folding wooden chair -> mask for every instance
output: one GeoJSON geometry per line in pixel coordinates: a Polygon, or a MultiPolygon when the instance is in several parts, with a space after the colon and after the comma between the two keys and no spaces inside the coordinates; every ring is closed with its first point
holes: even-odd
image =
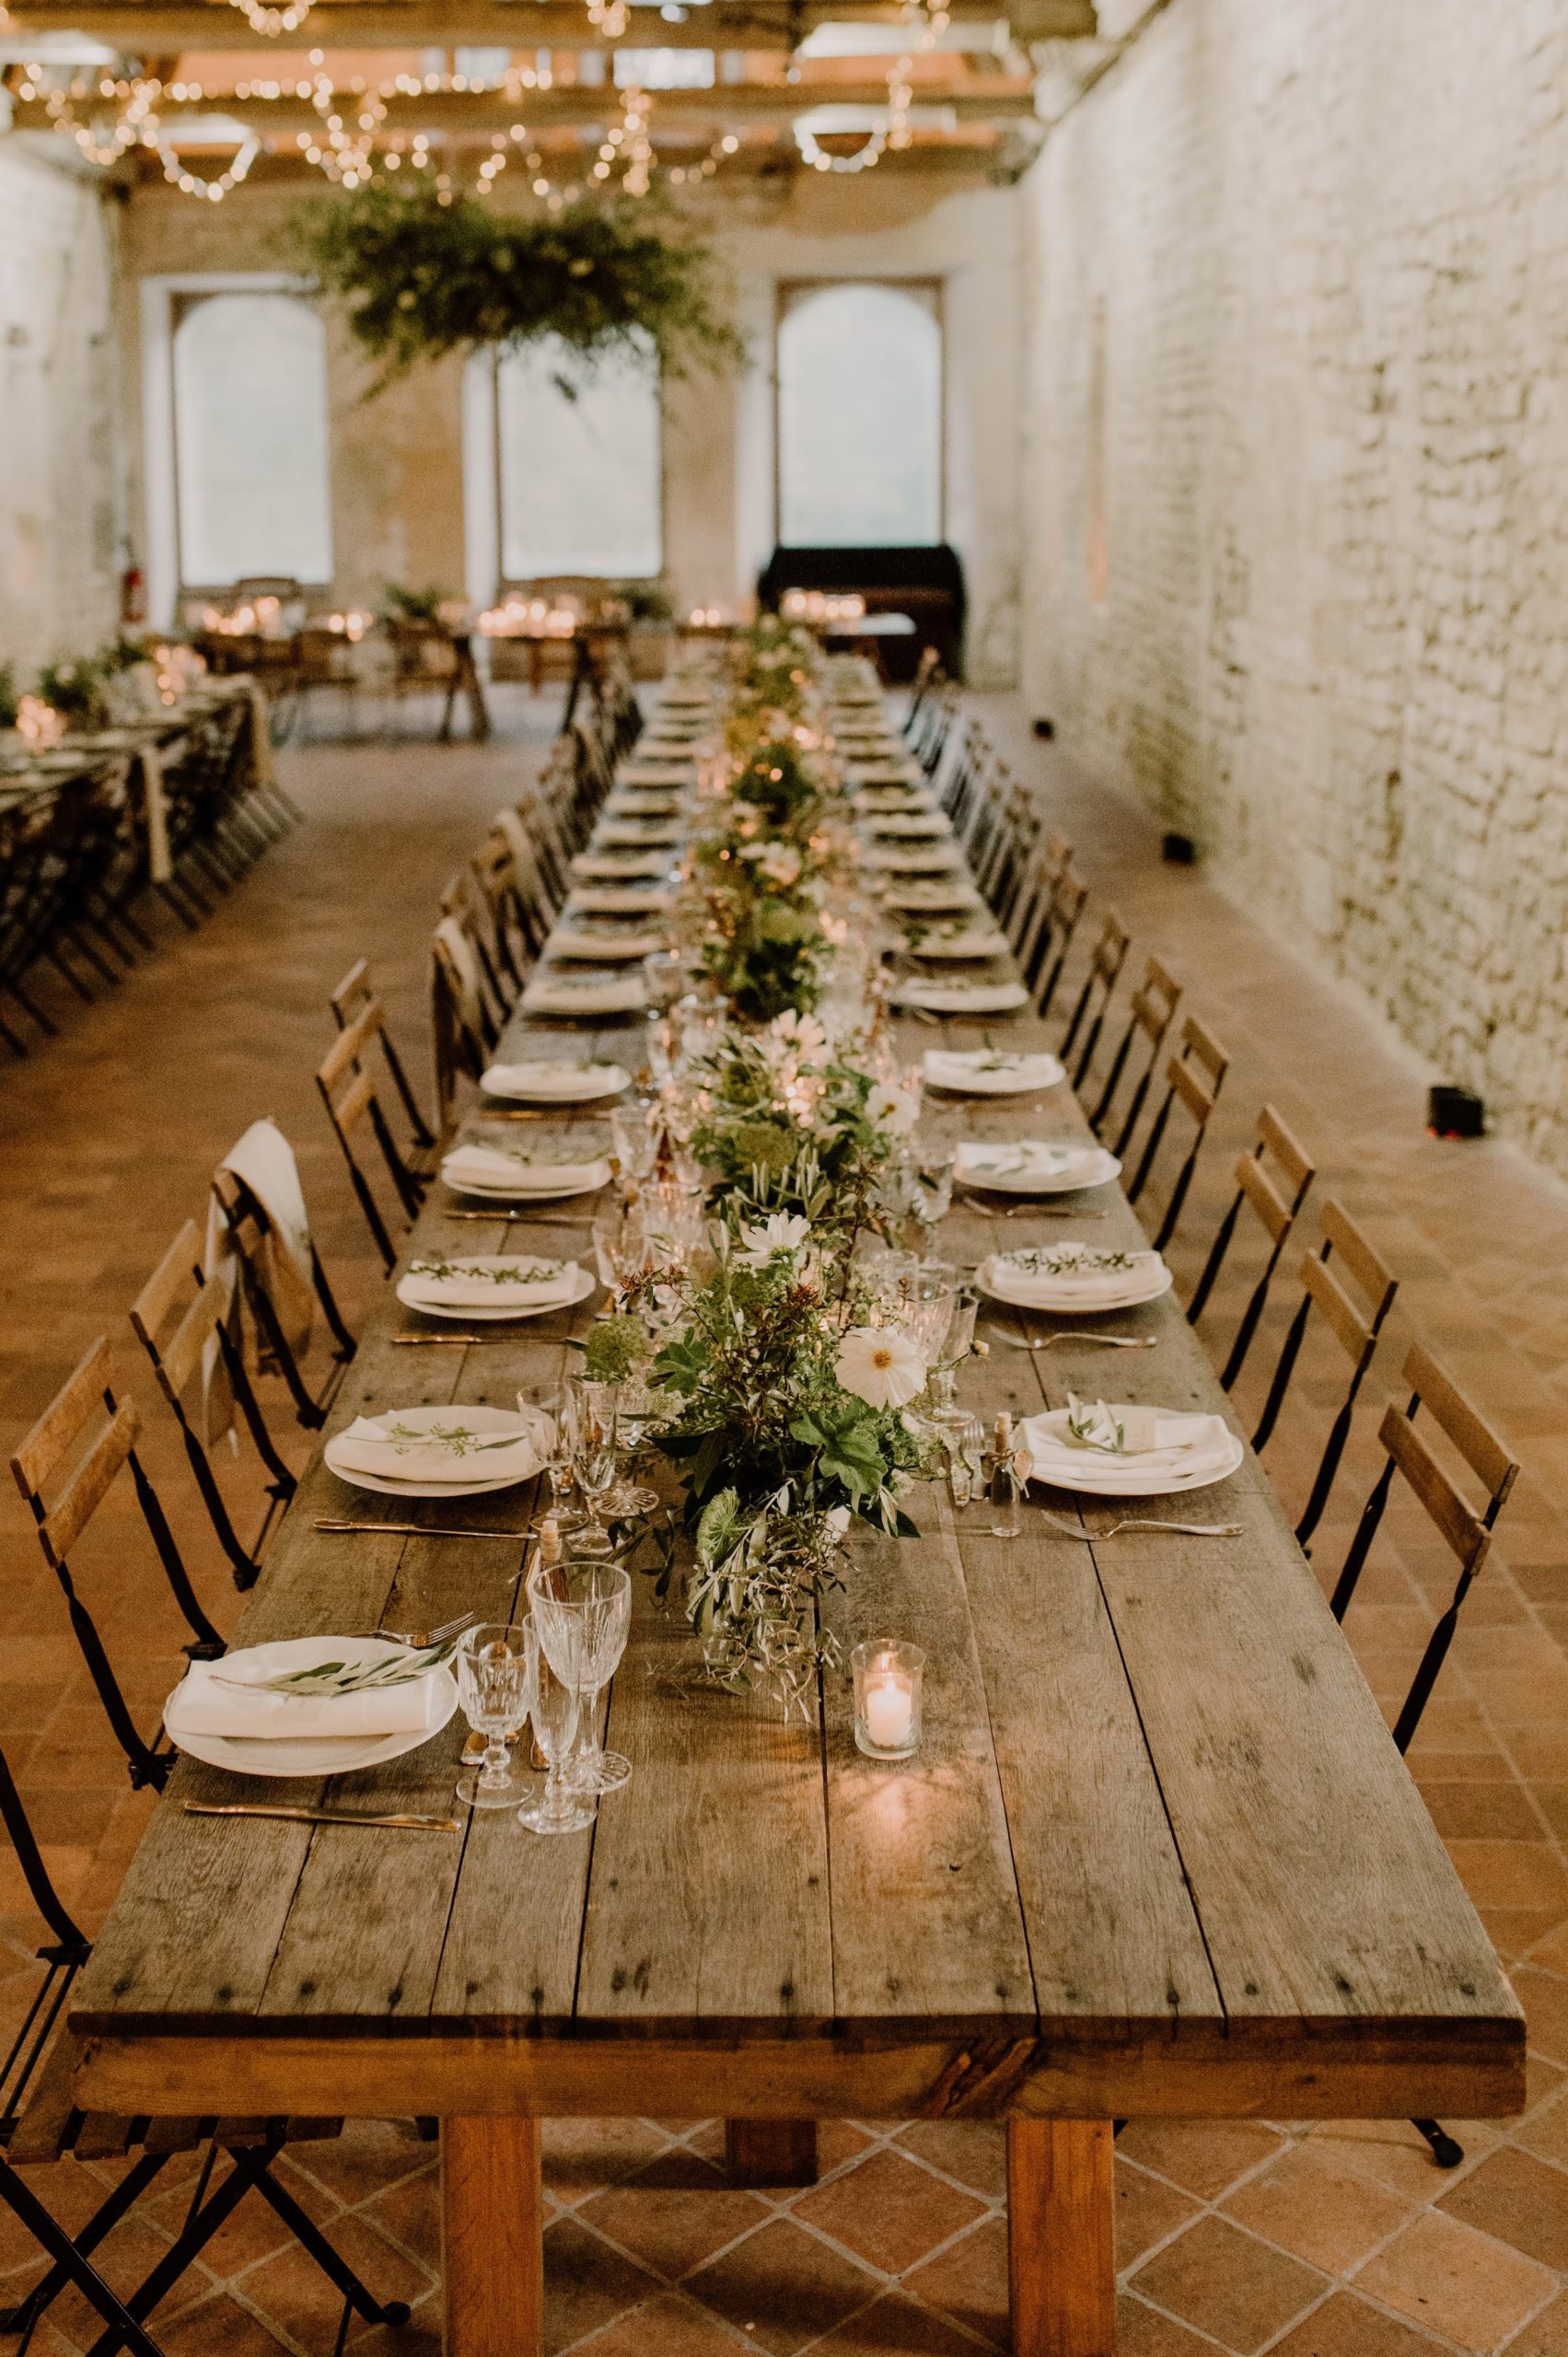
{"type": "Polygon", "coordinates": [[[1092,951],[1089,967],[1059,1051],[1063,1063],[1069,1065],[1074,1091],[1080,1087],[1092,1062],[1130,946],[1130,935],[1115,911],[1109,911],[1102,920],[1100,933],[1092,951]],[[1071,1063],[1075,1045],[1078,1049],[1076,1065],[1071,1063]]]}
{"type": "Polygon", "coordinates": [[[296,1479],[278,1453],[263,1418],[240,1351],[231,1330],[225,1286],[205,1282],[201,1264],[203,1245],[193,1222],[187,1220],[130,1309],[131,1325],[151,1361],[158,1386],[177,1422],[195,1483],[238,1589],[253,1586],[274,1520],[296,1490],[296,1479]],[[266,1506],[259,1530],[249,1547],[239,1538],[210,1456],[187,1411],[187,1399],[199,1391],[215,1359],[220,1366],[234,1404],[268,1475],[266,1506]]]}
{"type": "Polygon", "coordinates": [[[528,937],[525,914],[517,878],[513,850],[505,833],[493,828],[473,854],[470,864],[475,888],[485,913],[486,928],[509,1010],[516,1003],[537,955],[528,937]]]}
{"type": "Polygon", "coordinates": [[[319,1390],[313,1392],[297,1353],[290,1341],[273,1290],[273,1269],[277,1255],[289,1248],[277,1235],[266,1205],[238,1172],[219,1165],[211,1185],[215,1209],[238,1260],[241,1312],[258,1339],[258,1357],[285,1381],[297,1421],[307,1430],[319,1430],[357,1348],[356,1340],[343,1318],[312,1237],[309,1247],[310,1286],[331,1339],[331,1362],[319,1390]]]}
{"type": "Polygon", "coordinates": [[[1127,1022],[1117,1047],[1090,1123],[1103,1143],[1111,1125],[1114,1102],[1136,1046],[1138,1061],[1134,1072],[1132,1091],[1111,1150],[1120,1157],[1124,1156],[1140,1118],[1165,1041],[1180,1004],[1182,989],[1156,957],[1146,958],[1144,976],[1132,993],[1127,1022]]]}
{"type": "Polygon", "coordinates": [[[377,1051],[405,1114],[412,1144],[428,1149],[436,1144],[435,1133],[424,1114],[388,1028],[384,1004],[376,990],[368,963],[363,957],[354,963],[330,995],[330,1006],[341,1032],[368,1015],[371,1019],[366,1035],[366,1046],[377,1051]]]}
{"type": "Polygon", "coordinates": [[[1397,1292],[1397,1282],[1333,1199],[1321,1207],[1322,1240],[1318,1253],[1306,1255],[1301,1265],[1302,1297],[1285,1336],[1251,1446],[1260,1454],[1275,1430],[1314,1307],[1350,1360],[1352,1371],[1346,1395],[1336,1411],[1304,1512],[1295,1527],[1295,1537],[1305,1549],[1324,1512],[1350,1431],[1357,1398],[1397,1292]],[[1342,1271],[1362,1298],[1358,1300],[1342,1278],[1342,1271]]]}
{"type": "Polygon", "coordinates": [[[448,912],[437,925],[432,939],[431,958],[432,1013],[438,1120],[445,1134],[454,1126],[460,1079],[478,1083],[491,1060],[502,1028],[483,996],[481,970],[470,934],[448,912]]]}
{"type": "Polygon", "coordinates": [[[110,1724],[125,1755],[133,1787],[162,1788],[175,1759],[172,1749],[142,1737],[91,1614],[76,1590],[69,1556],[123,1471],[129,1471],[143,1521],[152,1539],[172,1596],[192,1637],[183,1649],[191,1660],[217,1658],[225,1649],[224,1640],[200,1606],[156,1490],[135,1453],[141,1421],[133,1401],[118,1402],[109,1382],[110,1351],[107,1338],[98,1340],[20,1445],[10,1463],[18,1489],[32,1511],[43,1554],[63,1592],[75,1634],[110,1724]]]}
{"type": "Polygon", "coordinates": [[[372,1004],[344,1028],[318,1069],[316,1083],[349,1170],[350,1180],[388,1271],[395,1265],[397,1250],[384,1213],[360,1154],[363,1132],[368,1128],[397,1210],[405,1225],[411,1225],[424,1199],[435,1158],[435,1144],[401,1145],[383,1109],[372,1074],[364,1062],[381,1026],[379,1007],[372,1004]]]}
{"type": "Polygon", "coordinates": [[[1027,946],[1032,946],[1036,934],[1042,930],[1040,920],[1047,910],[1053,891],[1071,865],[1073,846],[1062,833],[1053,830],[1046,832],[1043,846],[1036,851],[1031,868],[1022,885],[1006,928],[1014,953],[1021,961],[1027,946]]]}
{"type": "Polygon", "coordinates": [[[515,1003],[517,989],[506,979],[500,949],[492,931],[489,907],[478,890],[472,865],[450,878],[438,897],[439,916],[462,936],[466,946],[465,965],[474,970],[465,981],[482,1012],[482,1027],[494,1045],[515,1003]]]}
{"type": "Polygon", "coordinates": [[[1021,979],[1032,993],[1036,1011],[1042,1018],[1050,1014],[1088,895],[1088,888],[1068,863],[1051,883],[1037,922],[1019,953],[1021,979]]]}
{"type": "Polygon", "coordinates": [[[1183,1019],[1177,1052],[1166,1064],[1166,1090],[1153,1119],[1128,1196],[1135,1205],[1144,1194],[1158,1161],[1172,1113],[1178,1109],[1191,1125],[1186,1155],[1179,1163],[1167,1204],[1153,1241],[1155,1249],[1163,1250],[1176,1229],[1189,1191],[1206,1133],[1230,1061],[1228,1053],[1201,1022],[1190,1016],[1183,1019]]]}
{"type": "Polygon", "coordinates": [[[75,1980],[90,1956],[90,1944],[69,1913],[51,1879],[7,1761],[0,1752],[0,1813],[21,1874],[48,1935],[37,1953],[42,1974],[0,2070],[0,2196],[51,2262],[43,2277],[15,2305],[0,2311],[0,2332],[20,2334],[19,2357],[59,2293],[74,2284],[106,2328],[92,2347],[105,2353],[123,2346],[134,2357],[161,2357],[145,2321],[251,2189],[264,2200],[345,2300],[337,2345],[341,2351],[354,2314],[373,2324],[401,2325],[411,2313],[403,2301],[378,2303],[272,2169],[285,2145],[339,2136],[342,2119],[130,2118],[83,2112],[74,2101],[74,2084],[84,2047],[60,2026],[75,1980]],[[92,2263],[98,2248],[177,2154],[204,2147],[203,2159],[177,2237],[143,2282],[122,2300],[92,2263]],[[130,2165],[83,2225],[71,2234],[53,2216],[32,2180],[20,2176],[69,2155],[85,2162],[126,2160],[130,2165]],[[216,2189],[209,2189],[220,2154],[230,2164],[216,2189]]]}
{"type": "MultiPolygon", "coordinates": [[[[1334,1619],[1343,1622],[1387,1507],[1396,1471],[1412,1492],[1459,1566],[1449,1602],[1433,1629],[1391,1732],[1401,1755],[1409,1748],[1452,1643],[1462,1605],[1484,1562],[1495,1526],[1520,1469],[1506,1448],[1426,1352],[1417,1345],[1408,1353],[1403,1371],[1412,1393],[1403,1412],[1389,1403],[1377,1434],[1387,1459],[1367,1499],[1331,1599],[1334,1619]],[[1480,1487],[1485,1503],[1474,1504],[1445,1467],[1415,1420],[1423,1408],[1480,1487]]],[[[1463,2148],[1434,2119],[1412,2120],[1442,2168],[1455,2167],[1463,2160],[1463,2148]]]]}
{"type": "Polygon", "coordinates": [[[1277,1267],[1315,1174],[1315,1167],[1275,1109],[1266,1104],[1260,1110],[1254,1144],[1236,1165],[1237,1190],[1221,1221],[1187,1312],[1190,1323],[1198,1325],[1226,1258],[1244,1206],[1250,1210],[1264,1230],[1269,1246],[1263,1267],[1244,1309],[1220,1378],[1228,1392],[1237,1380],[1255,1335],[1277,1267]]]}

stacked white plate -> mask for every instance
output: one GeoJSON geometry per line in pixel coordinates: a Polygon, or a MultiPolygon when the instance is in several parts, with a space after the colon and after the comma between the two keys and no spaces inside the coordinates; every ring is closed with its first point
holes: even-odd
{"type": "Polygon", "coordinates": [[[582,885],[573,891],[568,906],[571,913],[595,913],[626,915],[656,915],[668,913],[674,906],[673,894],[657,885],[582,885]]]}
{"type": "Polygon", "coordinates": [[[923,848],[914,845],[901,849],[891,845],[872,847],[866,853],[866,865],[878,872],[904,875],[946,875],[961,871],[962,862],[960,853],[950,843],[923,848]]]}
{"type": "Polygon", "coordinates": [[[528,1255],[465,1255],[447,1260],[416,1260],[395,1287],[398,1301],[425,1316],[457,1321],[505,1322],[545,1316],[587,1299],[594,1291],[595,1278],[577,1263],[528,1255]]]}
{"type": "Polygon", "coordinates": [[[572,1161],[563,1155],[535,1155],[492,1143],[470,1140],[450,1150],[441,1164],[441,1175],[446,1183],[461,1194],[501,1202],[562,1199],[597,1191],[610,1181],[612,1166],[603,1155],[572,1161]]]}
{"type": "Polygon", "coordinates": [[[595,834],[595,844],[599,847],[672,846],[679,842],[684,830],[679,820],[663,818],[641,819],[601,819],[595,834]]]}
{"type": "Polygon", "coordinates": [[[954,1177],[962,1184],[989,1190],[1029,1196],[1052,1194],[1101,1185],[1116,1178],[1122,1167],[1119,1160],[1101,1146],[1077,1144],[1059,1144],[1040,1141],[991,1142],[967,1141],[958,1145],[954,1177]]]}
{"type": "Polygon", "coordinates": [[[643,1012],[646,1003],[642,974],[607,977],[581,976],[546,971],[532,976],[522,996],[521,1006],[524,1015],[580,1018],[643,1012]]]}
{"type": "Polygon", "coordinates": [[[897,912],[915,915],[982,910],[983,901],[968,876],[955,874],[937,882],[912,882],[889,888],[883,894],[885,905],[897,912]]]}
{"type": "Polygon", "coordinates": [[[908,943],[912,954],[923,959],[958,962],[986,959],[1005,954],[1008,945],[1005,935],[990,923],[949,922],[939,927],[913,930],[908,943]]]}
{"type": "Polygon", "coordinates": [[[447,1499],[479,1495],[511,1487],[534,1477],[544,1461],[537,1418],[494,1407],[445,1404],[396,1409],[376,1417],[362,1417],[327,1441],[322,1454],[329,1469],[352,1486],[380,1494],[447,1499]]]}
{"type": "Polygon", "coordinates": [[[598,925],[588,923],[558,925],[550,940],[551,958],[604,963],[636,961],[665,946],[663,934],[606,923],[598,925]]]}
{"type": "Polygon", "coordinates": [[[691,761],[687,760],[653,761],[633,759],[622,764],[618,773],[618,783],[628,789],[645,788],[684,788],[691,784],[692,772],[691,761]]]}
{"type": "Polygon", "coordinates": [[[314,1780],[378,1764],[416,1749],[446,1726],[459,1707],[458,1687],[449,1666],[441,1666],[421,1678],[382,1692],[308,1700],[242,1692],[227,1681],[251,1686],[327,1662],[354,1665],[381,1661],[390,1650],[388,1640],[370,1637],[316,1635],[230,1651],[217,1664],[197,1664],[165,1702],[165,1724],[178,1749],[208,1764],[242,1775],[314,1780]],[[219,1731],[228,1721],[256,1730],[274,1717],[284,1724],[311,1730],[301,1734],[249,1733],[234,1736],[219,1731]],[[391,1731],[377,1730],[377,1720],[401,1722],[391,1731]],[[357,1729],[343,1736],[331,1731],[337,1723],[357,1729]]]}
{"type": "Polygon", "coordinates": [[[902,980],[895,985],[894,996],[899,1004],[956,1016],[1012,1013],[1028,1004],[1030,996],[1023,985],[1013,981],[994,983],[912,980],[902,980]]]}
{"type": "Polygon", "coordinates": [[[1100,1315],[1156,1300],[1170,1290],[1174,1276],[1158,1253],[1152,1250],[1125,1252],[1069,1239],[1048,1246],[1028,1247],[992,1255],[979,1264],[975,1278],[981,1292],[1010,1306],[1063,1315],[1100,1315]]]}
{"type": "Polygon", "coordinates": [[[571,1062],[540,1059],[492,1065],[482,1076],[481,1088],[494,1097],[520,1102],[573,1104],[587,1102],[621,1093],[630,1084],[631,1074],[616,1062],[571,1062]]]}
{"type": "Polygon", "coordinates": [[[938,811],[871,813],[864,821],[869,836],[877,841],[917,841],[952,838],[952,827],[946,815],[938,811]]]}
{"type": "Polygon", "coordinates": [[[923,1062],[926,1084],[954,1093],[990,1096],[1011,1096],[1055,1086],[1065,1078],[1065,1068],[1056,1057],[1048,1053],[1010,1053],[990,1049],[972,1051],[927,1051],[923,1062]]]}
{"type": "Polygon", "coordinates": [[[573,877],[593,881],[613,882],[637,878],[658,879],[668,877],[671,864],[668,852],[656,850],[644,852],[606,850],[586,852],[575,856],[572,864],[573,877]]]}
{"type": "MultiPolygon", "coordinates": [[[[1066,1437],[1070,1410],[1063,1409],[1025,1420],[1018,1431],[1033,1462],[1032,1479],[1063,1490],[1110,1498],[1160,1495],[1201,1489],[1227,1478],[1242,1463],[1244,1446],[1219,1416],[1159,1412],[1156,1435],[1164,1445],[1124,1455],[1073,1445],[1066,1437]]],[[[1118,1422],[1149,1412],[1114,1405],[1108,1413],[1118,1422]]]]}

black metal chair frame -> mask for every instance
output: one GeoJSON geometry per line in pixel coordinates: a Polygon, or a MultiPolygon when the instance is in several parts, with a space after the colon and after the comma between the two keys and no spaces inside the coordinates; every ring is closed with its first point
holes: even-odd
{"type": "Polygon", "coordinates": [[[309,1247],[309,1271],[312,1289],[332,1340],[332,1367],[319,1394],[312,1393],[281,1323],[257,1248],[261,1237],[272,1235],[272,1222],[263,1204],[240,1174],[221,1166],[213,1180],[215,1200],[239,1262],[244,1307],[252,1318],[260,1338],[261,1357],[275,1368],[286,1386],[298,1422],[311,1432],[321,1428],[344,1373],[356,1353],[357,1341],[343,1316],[313,1238],[309,1247]]]}
{"type": "Polygon", "coordinates": [[[1193,1132],[1152,1244],[1162,1252],[1175,1232],[1186,1202],[1214,1110],[1230,1063],[1228,1053],[1196,1018],[1184,1017],[1178,1051],[1166,1065],[1166,1091],[1153,1119],[1127,1198],[1135,1205],[1144,1191],[1156,1163],[1175,1105],[1179,1101],[1193,1124],[1193,1132]]]}
{"type": "Polygon", "coordinates": [[[1262,1224],[1271,1244],[1263,1267],[1246,1306],[1221,1375],[1222,1386],[1229,1392],[1238,1379],[1261,1318],[1275,1272],[1315,1174],[1315,1167],[1273,1108],[1266,1104],[1260,1110],[1254,1144],[1236,1166],[1237,1190],[1222,1219],[1188,1308],[1189,1322],[1195,1327],[1202,1317],[1233,1242],[1244,1203],[1262,1224]],[[1273,1174],[1276,1167],[1283,1177],[1283,1190],[1273,1174]]]}
{"type": "Polygon", "coordinates": [[[1108,911],[1102,920],[1100,935],[1091,954],[1090,963],[1059,1051],[1062,1062],[1071,1066],[1072,1085],[1076,1092],[1089,1070],[1129,951],[1130,935],[1115,911],[1108,911]],[[1075,1066],[1070,1063],[1081,1033],[1082,1040],[1075,1066]]]}
{"type": "Polygon", "coordinates": [[[1111,1150],[1119,1158],[1124,1156],[1142,1113],[1167,1037],[1181,1003],[1182,989],[1159,959],[1151,956],[1145,959],[1144,977],[1132,992],[1126,1025],[1112,1058],[1102,1090],[1091,1118],[1091,1126],[1103,1142],[1117,1096],[1136,1042],[1143,1041],[1144,1062],[1136,1074],[1130,1102],[1111,1150]]]}
{"type": "Polygon", "coordinates": [[[1273,1434],[1315,1306],[1351,1361],[1351,1376],[1345,1396],[1334,1417],[1307,1500],[1294,1534],[1306,1550],[1326,1507],[1350,1432],[1357,1399],[1398,1289],[1398,1283],[1371,1251],[1332,1198],[1320,1210],[1322,1239],[1318,1254],[1307,1254],[1300,1269],[1303,1295],[1284,1338],[1251,1446],[1260,1454],[1273,1434]],[[1342,1265],[1371,1307],[1365,1310],[1353,1299],[1331,1262],[1337,1248],[1342,1265]]]}

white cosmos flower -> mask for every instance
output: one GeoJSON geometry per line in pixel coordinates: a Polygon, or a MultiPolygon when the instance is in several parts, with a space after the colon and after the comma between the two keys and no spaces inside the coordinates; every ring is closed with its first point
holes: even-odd
{"type": "Polygon", "coordinates": [[[763,847],[759,856],[759,865],[764,875],[772,882],[787,888],[798,880],[802,867],[801,853],[795,846],[780,842],[772,842],[763,847]]]}
{"type": "Polygon", "coordinates": [[[919,1115],[918,1102],[912,1094],[887,1084],[877,1084],[868,1097],[865,1109],[868,1120],[897,1136],[907,1136],[914,1130],[919,1115]]]}
{"type": "Polygon", "coordinates": [[[770,1038],[802,1064],[811,1064],[819,1060],[828,1045],[828,1034],[821,1023],[813,1016],[790,1010],[775,1018],[769,1027],[770,1038]]]}
{"type": "Polygon", "coordinates": [[[842,1388],[877,1409],[900,1408],[918,1395],[927,1383],[928,1361],[902,1328],[892,1327],[851,1329],[843,1337],[834,1360],[834,1372],[842,1388]]]}
{"type": "Polygon", "coordinates": [[[850,1510],[842,1505],[830,1509],[826,1518],[829,1533],[835,1542],[842,1541],[848,1530],[852,1517],[850,1510]]]}
{"type": "Polygon", "coordinates": [[[810,1236],[810,1222],[803,1216],[776,1213],[771,1215],[762,1223],[749,1223],[740,1229],[743,1248],[738,1257],[744,1265],[761,1267],[776,1255],[797,1250],[810,1236]]]}

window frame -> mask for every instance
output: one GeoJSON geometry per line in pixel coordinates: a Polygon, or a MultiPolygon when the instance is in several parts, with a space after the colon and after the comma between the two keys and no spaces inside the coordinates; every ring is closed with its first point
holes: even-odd
{"type": "Polygon", "coordinates": [[[622,579],[654,583],[667,579],[669,561],[669,524],[667,450],[668,416],[663,369],[657,366],[654,376],[657,433],[656,504],[659,565],[651,575],[606,574],[580,570],[521,575],[511,575],[505,564],[506,535],[503,500],[502,409],[500,370],[506,348],[494,344],[488,353],[489,448],[497,597],[528,590],[537,581],[607,583],[622,579]]]}
{"type": "Polygon", "coordinates": [[[949,351],[946,312],[946,280],[931,273],[824,273],[778,279],[774,287],[772,366],[772,515],[774,544],[778,546],[793,545],[783,540],[783,469],[781,332],[788,313],[800,297],[817,292],[844,287],[872,286],[929,296],[938,337],[937,410],[937,540],[931,543],[911,542],[911,547],[947,545],[948,506],[949,351]]]}
{"type": "MultiPolygon", "coordinates": [[[[168,493],[176,590],[180,604],[201,598],[218,600],[233,595],[243,575],[229,582],[197,582],[185,579],[182,519],[180,503],[180,425],[176,353],[180,329],[188,317],[212,301],[236,296],[282,296],[298,302],[319,318],[307,282],[273,273],[226,275],[220,279],[171,279],[164,282],[167,296],[166,354],[169,459],[168,493]]],[[[320,580],[295,575],[302,589],[330,593],[336,578],[337,558],[333,489],[334,458],[331,386],[331,340],[323,320],[321,387],[325,429],[328,570],[320,580]]]]}

